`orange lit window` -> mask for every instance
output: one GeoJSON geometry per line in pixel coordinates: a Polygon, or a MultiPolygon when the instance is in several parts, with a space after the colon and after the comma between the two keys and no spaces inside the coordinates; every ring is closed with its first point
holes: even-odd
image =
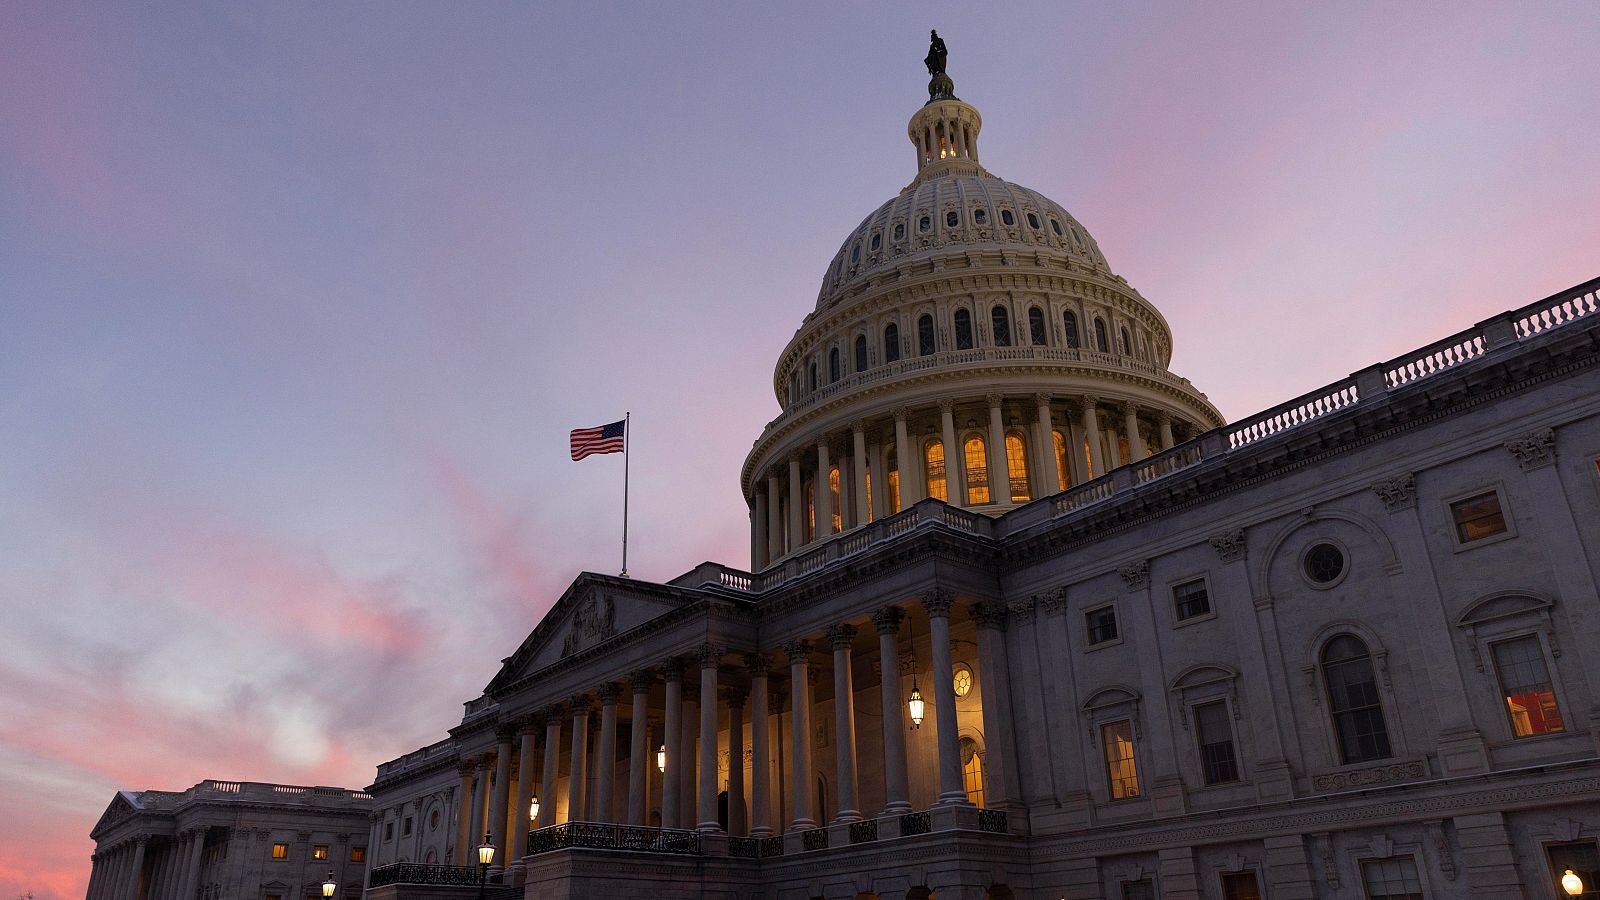
{"type": "Polygon", "coordinates": [[[365,858],[365,847],[352,847],[350,853],[350,862],[364,862],[365,858]]]}
{"type": "Polygon", "coordinates": [[[271,851],[271,859],[286,859],[288,847],[287,843],[273,843],[271,851]]]}
{"type": "Polygon", "coordinates": [[[1565,728],[1538,639],[1532,635],[1494,644],[1491,648],[1514,735],[1520,737],[1563,732],[1565,728]]]}
{"type": "Polygon", "coordinates": [[[837,466],[830,468],[828,477],[831,513],[832,533],[842,532],[841,500],[841,482],[839,470],[837,466]]]}
{"type": "Polygon", "coordinates": [[[925,446],[925,455],[926,479],[929,496],[943,501],[948,499],[947,494],[946,465],[942,442],[938,440],[929,440],[925,446]]]}
{"type": "Polygon", "coordinates": [[[1115,800],[1140,797],[1140,791],[1131,723],[1128,719],[1102,725],[1101,733],[1111,798],[1115,800]]]}
{"type": "Polygon", "coordinates": [[[866,495],[866,505],[868,521],[871,521],[874,516],[873,493],[872,479],[870,469],[864,475],[864,480],[866,495]]]}
{"type": "Polygon", "coordinates": [[[967,505],[973,505],[990,502],[990,496],[984,439],[974,434],[965,441],[964,451],[967,481],[967,505]]]}
{"type": "Polygon", "coordinates": [[[1463,544],[1505,532],[1507,527],[1498,494],[1492,491],[1455,502],[1450,505],[1458,542],[1463,544]]]}
{"type": "Polygon", "coordinates": [[[313,847],[312,856],[312,860],[326,860],[328,857],[328,847],[324,845],[319,845],[313,847]]]}
{"type": "Polygon", "coordinates": [[[984,776],[982,758],[978,752],[976,742],[969,738],[962,738],[960,742],[964,786],[969,802],[980,808],[984,808],[984,776]]]}
{"type": "Polygon", "coordinates": [[[1065,490],[1073,485],[1067,448],[1067,440],[1061,431],[1057,431],[1052,432],[1058,479],[1061,489],[1065,490]]]}
{"type": "Polygon", "coordinates": [[[1015,502],[1025,502],[1030,499],[1029,482],[1025,444],[1022,435],[1016,431],[1006,434],[1005,440],[1011,500],[1015,502]]]}

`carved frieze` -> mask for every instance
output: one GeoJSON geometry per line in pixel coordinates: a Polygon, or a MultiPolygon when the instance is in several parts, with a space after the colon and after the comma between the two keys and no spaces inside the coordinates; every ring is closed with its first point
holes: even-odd
{"type": "Polygon", "coordinates": [[[1388,511],[1392,512],[1413,507],[1415,503],[1416,495],[1415,479],[1413,474],[1408,473],[1381,481],[1372,485],[1372,489],[1379,497],[1388,511]]]}
{"type": "Polygon", "coordinates": [[[1244,559],[1246,552],[1245,532],[1243,528],[1236,528],[1210,538],[1210,544],[1223,562],[1231,562],[1244,559]]]}
{"type": "Polygon", "coordinates": [[[1553,429],[1545,428],[1530,433],[1523,437],[1505,443],[1505,449],[1516,457],[1523,471],[1531,471],[1552,464],[1555,460],[1555,453],[1553,429]]]}
{"type": "Polygon", "coordinates": [[[1149,562],[1143,560],[1121,567],[1117,570],[1130,591],[1146,588],[1149,584],[1149,562]]]}
{"type": "Polygon", "coordinates": [[[1385,785],[1418,780],[1426,776],[1426,768],[1420,759],[1407,762],[1315,775],[1312,780],[1314,790],[1319,792],[1343,790],[1378,785],[1385,785]]]}
{"type": "Polygon", "coordinates": [[[592,593],[578,604],[572,616],[568,633],[564,640],[561,655],[565,657],[579,651],[593,646],[615,635],[615,601],[608,595],[598,595],[592,593]]]}

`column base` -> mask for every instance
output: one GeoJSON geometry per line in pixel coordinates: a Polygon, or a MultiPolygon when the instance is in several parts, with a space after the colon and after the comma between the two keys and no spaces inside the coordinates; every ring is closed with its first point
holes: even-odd
{"type": "Polygon", "coordinates": [[[720,822],[716,821],[702,822],[697,824],[695,830],[703,834],[722,833],[720,822]]]}
{"type": "Polygon", "coordinates": [[[760,827],[751,828],[749,832],[749,837],[759,839],[769,837],[773,834],[773,830],[769,827],[765,826],[758,826],[760,827]]]}
{"type": "Polygon", "coordinates": [[[881,815],[886,817],[891,816],[897,816],[907,814],[912,811],[912,805],[907,801],[893,801],[888,804],[881,815]]]}
{"type": "Polygon", "coordinates": [[[838,813],[832,821],[832,824],[846,824],[861,821],[862,817],[858,810],[843,810],[838,813]]]}
{"type": "Polygon", "coordinates": [[[936,806],[970,806],[972,805],[965,792],[965,791],[941,794],[936,802],[936,806]]]}
{"type": "Polygon", "coordinates": [[[789,833],[794,833],[815,828],[817,824],[815,821],[808,818],[798,818],[790,822],[787,831],[789,833]]]}

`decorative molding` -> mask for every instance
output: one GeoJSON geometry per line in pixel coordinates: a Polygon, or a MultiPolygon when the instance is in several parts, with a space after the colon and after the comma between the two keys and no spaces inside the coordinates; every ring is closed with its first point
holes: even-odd
{"type": "Polygon", "coordinates": [[[1544,428],[1532,432],[1522,437],[1505,443],[1506,450],[1516,457],[1523,471],[1531,471],[1554,463],[1556,458],[1553,428],[1544,428]]]}
{"type": "Polygon", "coordinates": [[[631,693],[648,693],[656,681],[655,673],[647,670],[632,672],[628,677],[631,693]]]}
{"type": "Polygon", "coordinates": [[[570,627],[562,645],[561,656],[566,657],[580,650],[586,649],[615,636],[615,602],[609,594],[591,594],[577,604],[570,620],[570,627]]]}
{"type": "Polygon", "coordinates": [[[743,655],[743,662],[746,669],[752,677],[766,677],[771,673],[772,665],[769,657],[766,653],[748,652],[743,655]]]}
{"type": "Polygon", "coordinates": [[[904,614],[897,606],[887,606],[875,610],[871,615],[871,619],[876,627],[879,635],[891,634],[898,634],[899,626],[904,614]]]}
{"type": "Polygon", "coordinates": [[[1427,775],[1426,765],[1418,759],[1394,764],[1315,775],[1311,778],[1313,790],[1319,792],[1346,790],[1357,788],[1400,783],[1418,780],[1427,775]]]}
{"type": "Polygon", "coordinates": [[[803,639],[786,642],[783,646],[783,650],[787,654],[791,664],[809,664],[809,655],[812,648],[810,642],[803,639]]]}
{"type": "Polygon", "coordinates": [[[1032,624],[1034,620],[1037,606],[1035,598],[1030,597],[1009,602],[1006,609],[1009,618],[1019,624],[1032,624]]]}
{"type": "Polygon", "coordinates": [[[600,699],[603,705],[614,705],[621,693],[621,686],[616,682],[612,682],[608,681],[601,684],[595,689],[595,693],[600,699]]]}
{"type": "Polygon", "coordinates": [[[1416,498],[1415,477],[1411,472],[1372,484],[1372,489],[1379,497],[1388,511],[1393,512],[1414,507],[1416,498]]]}
{"type": "Polygon", "coordinates": [[[1004,630],[1006,623],[1006,608],[1003,604],[987,601],[981,601],[970,606],[971,616],[979,629],[989,629],[1004,630]]]}
{"type": "Polygon", "coordinates": [[[1232,562],[1245,559],[1247,549],[1244,528],[1237,528],[1214,536],[1209,539],[1211,545],[1223,562],[1232,562]]]}
{"type": "Polygon", "coordinates": [[[1120,567],[1117,572],[1123,579],[1128,590],[1132,591],[1147,588],[1149,584],[1149,561],[1142,560],[1131,564],[1120,567]]]}
{"type": "Polygon", "coordinates": [[[855,627],[846,623],[838,623],[825,630],[833,650],[849,649],[858,632],[855,627]]]}
{"type": "Polygon", "coordinates": [[[1046,615],[1051,615],[1064,611],[1067,604],[1067,591],[1065,587],[1059,587],[1034,595],[1033,599],[1039,608],[1043,610],[1046,615]]]}
{"type": "Polygon", "coordinates": [[[932,588],[920,599],[930,617],[948,618],[950,609],[954,602],[954,594],[949,590],[942,588],[932,588]]]}
{"type": "Polygon", "coordinates": [[[695,649],[695,656],[699,663],[701,668],[714,668],[718,666],[724,649],[710,644],[703,644],[695,649]]]}

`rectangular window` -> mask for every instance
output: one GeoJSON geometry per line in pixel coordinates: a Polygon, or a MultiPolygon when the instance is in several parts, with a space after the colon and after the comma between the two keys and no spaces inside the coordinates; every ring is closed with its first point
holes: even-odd
{"type": "Polygon", "coordinates": [[[1368,900],[1423,900],[1424,896],[1414,859],[1410,855],[1380,860],[1368,860],[1361,863],[1363,882],[1368,900]]]}
{"type": "Polygon", "coordinates": [[[285,843],[273,843],[271,851],[271,858],[279,860],[287,858],[288,845],[285,843]]]}
{"type": "Polygon", "coordinates": [[[407,816],[403,821],[402,833],[404,837],[412,834],[413,830],[413,817],[407,816]]]}
{"type": "Polygon", "coordinates": [[[318,845],[313,847],[312,856],[312,860],[326,860],[328,857],[328,847],[325,845],[318,845]]]}
{"type": "Polygon", "coordinates": [[[1153,884],[1150,879],[1141,879],[1132,881],[1126,881],[1121,883],[1121,900],[1156,900],[1153,884]]]}
{"type": "Polygon", "coordinates": [[[1206,583],[1202,578],[1176,585],[1173,590],[1177,619],[1181,621],[1187,619],[1208,614],[1211,610],[1206,583]]]}
{"type": "Polygon", "coordinates": [[[1564,732],[1564,725],[1549,678],[1542,649],[1537,637],[1530,635],[1490,645],[1514,736],[1519,737],[1564,732]]]}
{"type": "Polygon", "coordinates": [[[1491,491],[1451,503],[1450,508],[1458,542],[1464,544],[1506,532],[1507,527],[1497,492],[1491,491]]]}
{"type": "Polygon", "coordinates": [[[1600,855],[1593,840],[1579,842],[1545,845],[1555,897],[1569,897],[1560,883],[1565,871],[1570,870],[1581,879],[1583,888],[1580,898],[1600,898],[1600,855]]]}
{"type": "Polygon", "coordinates": [[[1115,609],[1112,605],[1094,610],[1085,613],[1089,646],[1116,640],[1118,636],[1115,609]]]}
{"type": "Polygon", "coordinates": [[[384,840],[387,841],[393,840],[394,836],[394,821],[385,822],[384,833],[384,840]]]}
{"type": "Polygon", "coordinates": [[[1250,871],[1222,873],[1221,878],[1222,892],[1225,900],[1262,900],[1255,873],[1250,871]]]}
{"type": "Polygon", "coordinates": [[[350,851],[350,862],[364,862],[365,858],[365,847],[352,847],[350,851]]]}
{"type": "Polygon", "coordinates": [[[1239,772],[1226,702],[1219,700],[1195,706],[1193,712],[1205,783],[1211,785],[1239,781],[1239,772]]]}
{"type": "Polygon", "coordinates": [[[1111,798],[1115,800],[1140,797],[1140,792],[1132,729],[1130,719],[1106,724],[1100,728],[1105,757],[1111,798]]]}

